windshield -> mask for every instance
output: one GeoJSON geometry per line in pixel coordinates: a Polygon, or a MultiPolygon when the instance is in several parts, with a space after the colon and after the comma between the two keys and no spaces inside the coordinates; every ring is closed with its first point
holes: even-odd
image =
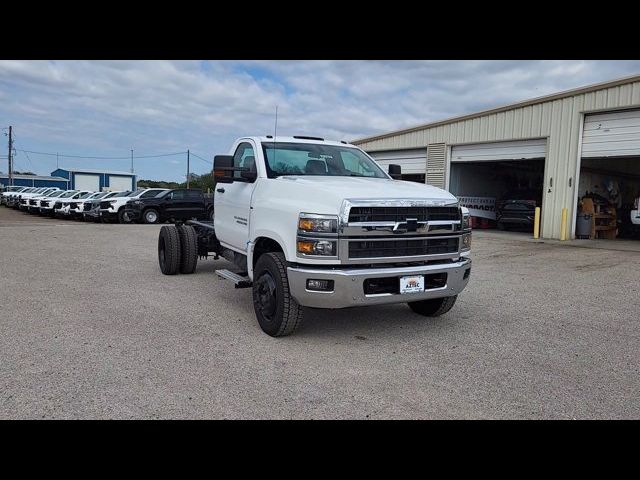
{"type": "Polygon", "coordinates": [[[69,198],[79,192],[76,191],[67,191],[58,198],[69,198]]]}
{"type": "Polygon", "coordinates": [[[380,178],[388,178],[381,168],[365,154],[359,150],[351,147],[342,147],[333,145],[298,143],[264,143],[262,147],[266,160],[268,178],[273,178],[284,175],[350,176],[380,178]]]}
{"type": "Polygon", "coordinates": [[[95,192],[86,192],[76,198],[80,199],[84,199],[89,197],[95,194],[93,193],[95,192]]]}
{"type": "Polygon", "coordinates": [[[62,195],[62,194],[66,192],[61,190],[60,191],[56,191],[52,192],[51,193],[46,196],[48,197],[57,197],[62,195]]]}
{"type": "Polygon", "coordinates": [[[95,193],[90,196],[89,198],[94,199],[98,199],[102,198],[106,196],[108,192],[98,192],[100,193],[95,193]]]}
{"type": "Polygon", "coordinates": [[[132,195],[130,191],[122,191],[124,192],[120,192],[114,195],[113,194],[113,198],[120,197],[127,197],[132,195]]]}

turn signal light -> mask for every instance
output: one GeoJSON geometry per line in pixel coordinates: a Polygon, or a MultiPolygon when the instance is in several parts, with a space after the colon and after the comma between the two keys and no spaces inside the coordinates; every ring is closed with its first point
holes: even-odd
{"type": "Polygon", "coordinates": [[[299,241],[298,240],[297,245],[298,252],[306,254],[313,254],[315,242],[311,241],[299,241]]]}

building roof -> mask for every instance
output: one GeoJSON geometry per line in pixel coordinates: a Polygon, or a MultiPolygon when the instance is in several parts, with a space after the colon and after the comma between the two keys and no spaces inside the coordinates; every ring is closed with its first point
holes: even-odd
{"type": "Polygon", "coordinates": [[[86,173],[107,174],[120,175],[133,176],[136,174],[134,173],[122,171],[104,170],[96,169],[74,168],[67,168],[61,167],[55,170],[63,170],[68,172],[79,173],[86,173]]]}
{"type": "MultiPolygon", "coordinates": [[[[14,173],[13,178],[16,179],[38,180],[55,181],[59,181],[66,182],[69,180],[63,177],[53,176],[27,175],[17,174],[16,176],[14,173]]],[[[8,174],[0,171],[0,178],[8,178],[8,174]]]]}
{"type": "Polygon", "coordinates": [[[484,116],[490,114],[497,113],[536,104],[543,103],[590,92],[625,84],[640,81],[640,75],[629,76],[599,83],[564,91],[511,104],[500,106],[474,113],[462,115],[403,129],[353,140],[351,143],[358,144],[377,140],[394,136],[427,129],[442,125],[484,116]]]}

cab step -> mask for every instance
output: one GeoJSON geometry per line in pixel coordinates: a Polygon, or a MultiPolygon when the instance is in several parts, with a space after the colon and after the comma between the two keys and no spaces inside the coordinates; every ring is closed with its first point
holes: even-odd
{"type": "Polygon", "coordinates": [[[239,274],[225,269],[220,270],[215,270],[215,273],[220,277],[225,279],[230,280],[235,284],[235,288],[250,288],[252,285],[252,283],[248,276],[243,276],[239,274]]]}

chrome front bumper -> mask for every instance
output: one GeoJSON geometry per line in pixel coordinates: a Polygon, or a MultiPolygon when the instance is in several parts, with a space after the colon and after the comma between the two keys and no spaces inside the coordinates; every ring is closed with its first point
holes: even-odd
{"type": "Polygon", "coordinates": [[[358,306],[399,303],[452,296],[459,294],[466,286],[470,278],[471,260],[467,258],[462,258],[458,261],[446,264],[425,265],[414,267],[366,268],[338,269],[321,269],[293,267],[287,267],[290,293],[300,305],[311,307],[333,309],[358,306]],[[438,273],[447,273],[447,281],[444,287],[431,289],[416,293],[402,294],[385,293],[368,295],[364,293],[364,280],[372,278],[397,277],[415,275],[437,274],[438,273]],[[330,292],[311,291],[306,289],[307,279],[334,280],[334,290],[330,292]]]}

